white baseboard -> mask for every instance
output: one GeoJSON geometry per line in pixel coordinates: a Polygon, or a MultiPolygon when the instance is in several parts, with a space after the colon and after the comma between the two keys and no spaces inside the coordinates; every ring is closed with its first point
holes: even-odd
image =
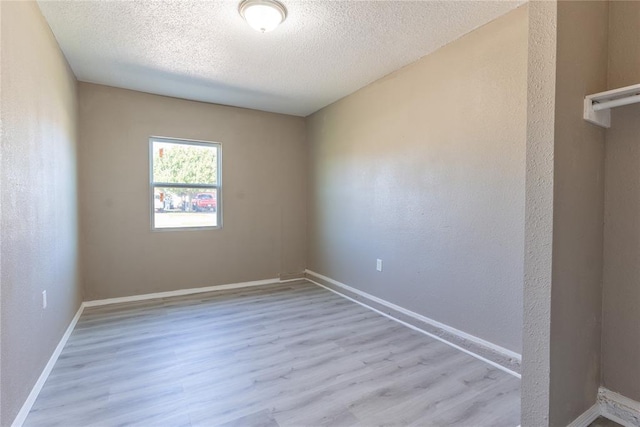
{"type": "Polygon", "coordinates": [[[303,275],[297,276],[296,274],[296,277],[284,279],[282,278],[281,277],[277,283],[287,283],[301,281],[306,281],[306,279],[303,275]]]}
{"type": "Polygon", "coordinates": [[[281,282],[285,282],[297,280],[304,280],[305,278],[305,273],[303,272],[301,273],[291,273],[281,274],[280,276],[280,280],[281,282]]]}
{"type": "Polygon", "coordinates": [[[153,293],[105,299],[88,301],[83,303],[85,307],[91,307],[130,302],[179,296],[216,291],[242,288],[293,282],[295,281],[304,280],[304,278],[298,278],[283,280],[277,278],[261,280],[219,285],[205,287],[193,288],[153,293]]]}
{"type": "Polygon", "coordinates": [[[587,427],[601,415],[600,407],[597,402],[586,411],[566,427],[587,427]]]}
{"type": "Polygon", "coordinates": [[[351,287],[321,274],[305,269],[307,280],[360,304],[402,324],[456,348],[519,378],[522,376],[511,367],[520,367],[521,355],[477,337],[451,327],[359,290],[351,287]],[[354,294],[362,298],[365,302],[350,297],[343,292],[354,294]],[[371,303],[384,307],[391,312],[385,312],[375,308],[371,303]],[[410,323],[401,319],[399,315],[414,320],[410,323]],[[320,282],[324,282],[333,286],[327,286],[320,282]],[[507,364],[501,362],[505,360],[511,362],[507,364]],[[443,338],[445,335],[448,339],[443,338]]]}
{"type": "Polygon", "coordinates": [[[601,415],[626,427],[640,427],[640,403],[618,393],[612,391],[604,387],[600,387],[598,393],[598,400],[601,415]]]}
{"type": "Polygon", "coordinates": [[[596,419],[601,416],[617,423],[625,427],[640,427],[640,403],[628,398],[625,396],[607,389],[601,386],[598,391],[597,402],[569,425],[567,427],[587,427],[596,419]]]}
{"type": "Polygon", "coordinates": [[[69,325],[46,365],[16,417],[11,425],[13,427],[21,427],[26,419],[41,390],[52,370],[77,323],[85,307],[84,303],[82,303],[69,325]]]}

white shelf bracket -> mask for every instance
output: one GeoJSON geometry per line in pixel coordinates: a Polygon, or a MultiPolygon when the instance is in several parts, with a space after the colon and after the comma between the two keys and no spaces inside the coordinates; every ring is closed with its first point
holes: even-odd
{"type": "Polygon", "coordinates": [[[611,124],[611,116],[610,109],[617,107],[636,103],[640,103],[640,84],[634,85],[586,96],[584,100],[584,119],[589,122],[605,128],[610,128],[611,124]]]}

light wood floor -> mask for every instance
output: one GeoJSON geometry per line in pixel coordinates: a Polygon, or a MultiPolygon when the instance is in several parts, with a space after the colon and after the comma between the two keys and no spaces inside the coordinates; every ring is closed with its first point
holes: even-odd
{"type": "Polygon", "coordinates": [[[517,426],[520,422],[520,380],[449,346],[417,332],[313,284],[304,282],[249,288],[86,309],[27,418],[25,426],[278,426],[416,425],[441,426],[517,426]]]}

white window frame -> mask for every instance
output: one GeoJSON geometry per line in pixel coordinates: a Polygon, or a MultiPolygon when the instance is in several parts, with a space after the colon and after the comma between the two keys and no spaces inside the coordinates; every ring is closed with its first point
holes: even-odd
{"type": "Polygon", "coordinates": [[[222,143],[209,141],[185,139],[181,138],[161,137],[150,136],[149,139],[149,167],[150,211],[151,231],[180,231],[203,230],[216,230],[222,228],[223,209],[222,202],[222,143]],[[196,146],[217,147],[217,184],[199,184],[177,183],[155,182],[153,178],[153,142],[177,144],[196,146]],[[155,189],[159,187],[182,188],[195,188],[212,190],[216,190],[216,215],[217,217],[216,226],[176,227],[169,227],[155,228],[155,189]]]}

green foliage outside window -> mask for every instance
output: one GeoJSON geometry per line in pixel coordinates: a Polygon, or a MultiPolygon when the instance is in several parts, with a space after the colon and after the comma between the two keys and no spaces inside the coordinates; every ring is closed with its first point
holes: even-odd
{"type": "Polygon", "coordinates": [[[158,144],[153,154],[153,178],[154,182],[194,184],[217,184],[216,180],[217,174],[217,150],[213,148],[201,146],[177,144],[166,144],[158,144]]]}

